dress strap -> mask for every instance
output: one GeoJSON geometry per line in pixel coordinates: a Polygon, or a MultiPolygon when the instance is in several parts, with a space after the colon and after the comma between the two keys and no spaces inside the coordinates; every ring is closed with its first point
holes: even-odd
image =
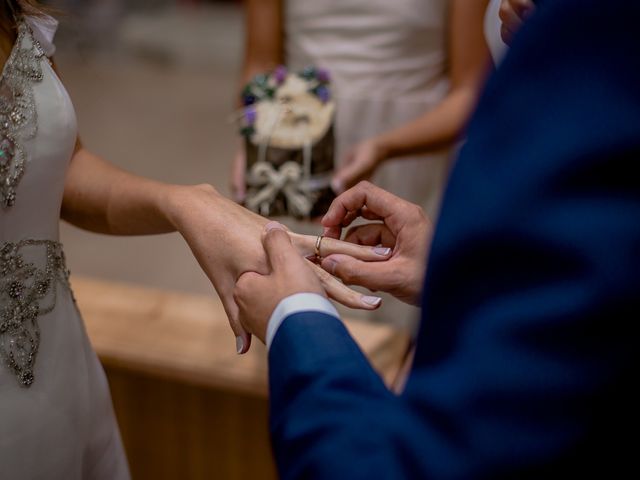
{"type": "Polygon", "coordinates": [[[42,49],[47,57],[51,57],[54,55],[56,48],[53,42],[59,23],[55,18],[47,15],[43,15],[41,16],[27,16],[25,18],[32,30],[35,39],[39,42],[42,49]]]}

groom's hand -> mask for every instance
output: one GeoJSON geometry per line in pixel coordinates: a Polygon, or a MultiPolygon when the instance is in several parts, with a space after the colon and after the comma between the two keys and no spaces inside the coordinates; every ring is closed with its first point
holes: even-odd
{"type": "Polygon", "coordinates": [[[506,44],[510,45],[515,34],[526,20],[535,10],[535,5],[533,0],[502,0],[499,12],[499,17],[502,22],[501,29],[501,35],[503,40],[506,44]]]}
{"type": "MultiPolygon", "coordinates": [[[[239,320],[239,310],[233,299],[233,290],[238,279],[245,272],[269,273],[269,266],[261,239],[267,220],[253,213],[221,195],[210,186],[177,187],[169,201],[170,217],[174,226],[184,236],[195,256],[220,296],[235,336],[238,353],[245,353],[250,347],[251,336],[244,329],[239,320]]],[[[309,262],[328,296],[348,307],[371,310],[376,309],[379,303],[371,303],[371,298],[350,289],[316,265],[309,262]]],[[[321,244],[323,256],[338,253],[350,255],[365,261],[385,261],[389,256],[389,252],[374,248],[358,247],[352,244],[327,239],[321,244]]],[[[289,232],[297,257],[314,255],[316,237],[300,235],[289,232]]]]}
{"type": "Polygon", "coordinates": [[[364,262],[345,255],[336,254],[327,256],[322,262],[322,267],[330,273],[342,279],[345,283],[363,286],[373,291],[384,291],[407,303],[417,305],[422,286],[427,254],[432,234],[432,225],[420,207],[397,197],[367,182],[362,182],[336,198],[322,221],[326,229],[325,235],[340,238],[343,228],[349,226],[357,217],[384,222],[354,227],[348,231],[345,240],[356,244],[374,247],[378,245],[394,249],[390,259],[383,262],[364,262]]]}
{"type": "Polygon", "coordinates": [[[290,237],[282,225],[273,222],[266,225],[262,242],[272,271],[266,275],[254,272],[245,273],[238,279],[234,291],[234,298],[240,312],[239,318],[242,325],[245,329],[265,342],[266,333],[268,320],[280,301],[291,295],[298,293],[314,293],[325,296],[325,291],[310,262],[302,258],[291,242],[290,237]]]}

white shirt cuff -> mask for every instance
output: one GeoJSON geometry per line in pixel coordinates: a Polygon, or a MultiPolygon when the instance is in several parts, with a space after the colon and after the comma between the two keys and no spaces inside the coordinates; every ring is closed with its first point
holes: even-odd
{"type": "Polygon", "coordinates": [[[266,336],[266,343],[267,349],[269,349],[279,328],[286,318],[294,314],[304,312],[315,312],[324,313],[340,319],[339,315],[333,304],[326,298],[318,294],[312,293],[298,293],[281,300],[273,312],[268,322],[266,336]]]}

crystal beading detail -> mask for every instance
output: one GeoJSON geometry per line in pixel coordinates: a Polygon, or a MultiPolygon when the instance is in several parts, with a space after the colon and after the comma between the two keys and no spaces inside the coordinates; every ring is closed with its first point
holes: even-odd
{"type": "Polygon", "coordinates": [[[4,208],[12,207],[16,200],[16,189],[25,172],[26,154],[23,146],[26,141],[33,138],[37,132],[37,113],[34,96],[34,84],[43,80],[42,58],[46,58],[45,53],[40,44],[34,37],[28,24],[23,19],[18,22],[18,33],[14,47],[5,65],[0,78],[0,205],[4,208]]]}
{"type": "Polygon", "coordinates": [[[40,342],[40,329],[38,323],[38,318],[54,310],[56,305],[58,285],[71,292],[69,281],[69,272],[66,267],[65,257],[60,243],[48,240],[39,240],[27,239],[17,243],[2,243],[0,249],[0,358],[8,369],[15,375],[22,386],[28,387],[34,382],[34,366],[40,342]],[[46,254],[46,264],[42,269],[24,260],[24,250],[31,247],[45,248],[46,254]]]}

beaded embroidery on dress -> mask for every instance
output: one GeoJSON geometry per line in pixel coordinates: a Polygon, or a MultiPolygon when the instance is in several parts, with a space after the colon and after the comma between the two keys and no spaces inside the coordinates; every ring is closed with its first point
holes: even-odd
{"type": "Polygon", "coordinates": [[[0,81],[0,203],[5,209],[14,205],[16,200],[16,188],[24,174],[26,158],[22,143],[34,137],[37,132],[37,112],[34,99],[33,88],[33,83],[42,81],[43,77],[41,62],[45,54],[39,42],[34,38],[30,28],[25,21],[21,20],[18,27],[18,33],[15,45],[4,67],[0,81]]]}
{"type": "Polygon", "coordinates": [[[65,259],[61,243],[44,240],[24,240],[18,243],[4,243],[0,249],[0,356],[6,365],[16,376],[22,385],[28,387],[35,381],[33,371],[40,340],[40,331],[37,318],[54,310],[56,304],[58,284],[70,291],[69,272],[66,267],[65,259]],[[21,251],[29,247],[44,247],[46,251],[46,264],[44,268],[38,268],[32,263],[25,262],[21,251]]]}
{"type": "MultiPolygon", "coordinates": [[[[56,242],[40,240],[24,240],[18,243],[3,243],[0,250],[0,358],[15,375],[23,386],[30,386],[34,381],[33,369],[40,341],[38,317],[53,310],[56,298],[56,286],[60,283],[68,287],[68,274],[66,270],[61,245],[56,242]],[[40,269],[24,261],[20,250],[29,246],[44,246],[46,250],[46,268],[40,269]],[[49,306],[41,307],[39,303],[50,295],[49,306]]],[[[38,125],[36,104],[34,99],[33,84],[42,81],[43,77],[41,62],[45,54],[39,42],[34,37],[28,24],[22,18],[19,22],[16,41],[0,77],[0,202],[4,208],[12,207],[16,200],[16,188],[25,173],[26,154],[22,144],[26,141],[35,137],[38,125]]]]}

